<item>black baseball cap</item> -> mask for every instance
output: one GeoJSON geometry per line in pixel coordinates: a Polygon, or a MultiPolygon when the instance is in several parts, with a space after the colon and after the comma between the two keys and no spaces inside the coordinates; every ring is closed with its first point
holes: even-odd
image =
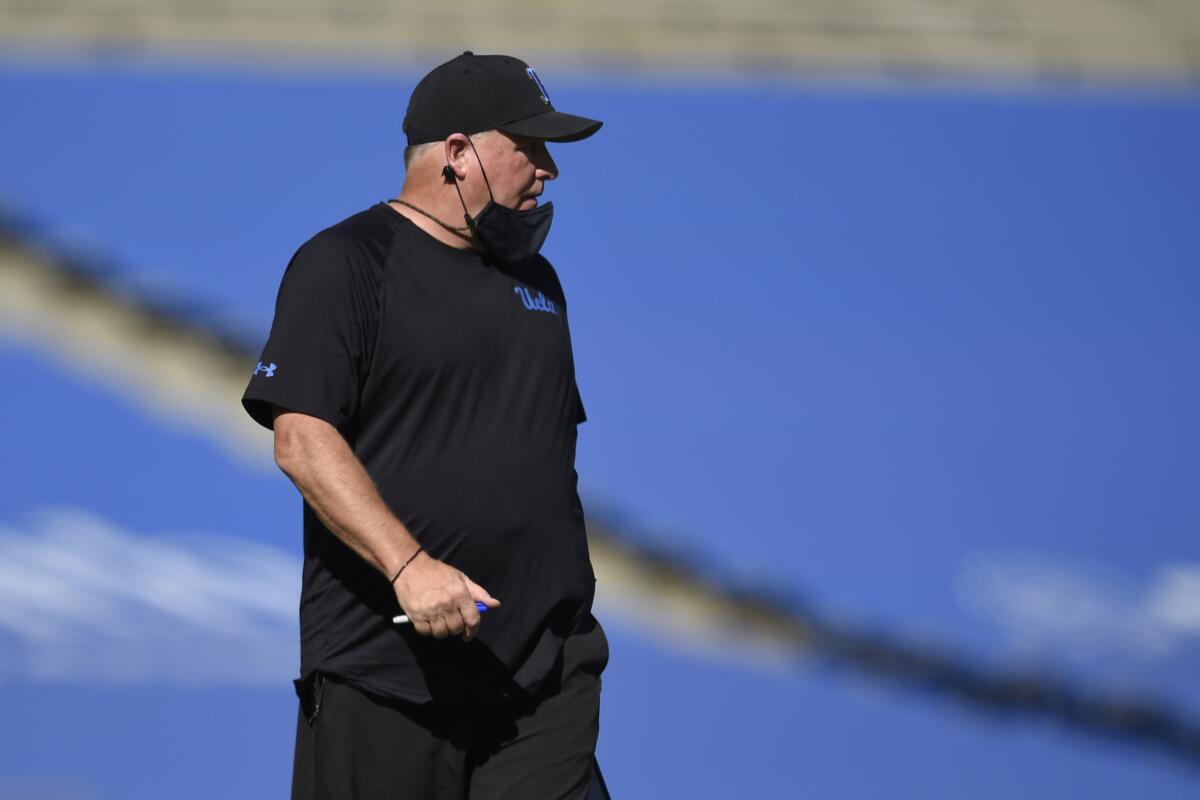
{"type": "Polygon", "coordinates": [[[509,133],[557,142],[579,141],[593,135],[602,125],[601,121],[564,113],[554,109],[547,92],[536,72],[520,59],[503,55],[476,55],[469,51],[431,70],[417,85],[411,95],[403,127],[409,145],[440,141],[456,132],[468,134],[494,129],[509,133]]]}

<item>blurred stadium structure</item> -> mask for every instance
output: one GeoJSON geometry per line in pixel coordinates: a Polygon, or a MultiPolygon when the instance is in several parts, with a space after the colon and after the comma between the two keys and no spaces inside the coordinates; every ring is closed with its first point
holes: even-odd
{"type": "Polygon", "coordinates": [[[322,56],[397,61],[397,54],[422,65],[467,42],[486,41],[495,52],[520,52],[539,62],[649,71],[753,72],[770,71],[823,75],[844,73],[881,79],[1006,80],[1019,79],[1188,80],[1200,72],[1200,6],[1190,0],[697,0],[686,2],[623,0],[612,2],[520,0],[495,4],[486,0],[398,2],[377,0],[194,0],[184,3],[171,0],[8,0],[0,5],[0,39],[31,46],[207,51],[217,48],[259,57],[269,55],[303,60],[322,56]]]}
{"type": "MultiPolygon", "coordinates": [[[[1137,3],[1113,0],[906,0],[703,2],[540,2],[388,3],[381,0],[247,0],[240,2],[125,0],[61,0],[51,3],[0,0],[0,41],[38,59],[73,53],[231,54],[253,61],[425,64],[471,41],[485,40],[490,51],[519,53],[541,63],[723,81],[763,75],[807,81],[847,78],[885,84],[1049,82],[1193,87],[1200,76],[1200,3],[1178,0],[1137,3]]],[[[811,657],[923,692],[943,694],[979,710],[1040,715],[1082,732],[1156,745],[1189,764],[1200,764],[1200,722],[1191,711],[1137,691],[1121,694],[1078,685],[1050,671],[1026,672],[992,668],[947,647],[920,644],[856,622],[839,621],[810,606],[799,587],[772,588],[738,578],[697,552],[677,549],[603,511],[591,513],[589,529],[603,600],[611,610],[709,649],[738,650],[741,660],[792,667],[811,657]]],[[[269,435],[246,418],[238,404],[256,343],[189,307],[121,284],[119,270],[74,253],[13,208],[0,215],[0,335],[70,364],[75,370],[203,433],[238,459],[270,471],[269,435]],[[142,365],[157,364],[152,380],[142,365]]]]}
{"type": "MultiPolygon", "coordinates": [[[[979,709],[1006,714],[1027,713],[1047,717],[1083,732],[1153,744],[1184,760],[1200,765],[1200,718],[1176,711],[1158,699],[1131,694],[1111,695],[1079,688],[1054,674],[996,671],[943,647],[907,642],[887,632],[825,617],[809,607],[799,587],[767,587],[729,575],[697,551],[666,547],[651,534],[606,518],[603,508],[590,514],[588,530],[601,604],[642,625],[709,648],[724,647],[740,651],[739,660],[792,664],[804,657],[817,657],[905,687],[945,695],[979,709]]],[[[96,264],[55,250],[53,242],[35,242],[18,220],[0,217],[0,333],[23,339],[88,373],[155,411],[169,410],[183,422],[217,438],[231,454],[272,470],[269,435],[239,411],[247,366],[257,355],[233,335],[177,308],[161,307],[154,296],[114,295],[96,264]],[[149,376],[142,364],[165,365],[149,376]]]]}

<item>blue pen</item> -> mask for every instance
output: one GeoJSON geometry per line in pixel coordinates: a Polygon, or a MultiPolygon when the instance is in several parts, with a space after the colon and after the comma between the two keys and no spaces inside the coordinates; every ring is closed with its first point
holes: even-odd
{"type": "MultiPolygon", "coordinates": [[[[406,624],[410,622],[408,615],[398,615],[393,618],[393,624],[406,624]]],[[[488,606],[481,601],[476,601],[475,606],[480,613],[488,611],[488,606]]]]}

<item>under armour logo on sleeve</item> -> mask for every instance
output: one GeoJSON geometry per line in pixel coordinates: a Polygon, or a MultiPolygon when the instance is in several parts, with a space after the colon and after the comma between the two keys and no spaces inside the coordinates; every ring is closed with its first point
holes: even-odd
{"type": "Polygon", "coordinates": [[[273,376],[278,366],[273,362],[265,366],[262,361],[258,362],[253,374],[254,375],[264,374],[268,378],[273,376]]]}

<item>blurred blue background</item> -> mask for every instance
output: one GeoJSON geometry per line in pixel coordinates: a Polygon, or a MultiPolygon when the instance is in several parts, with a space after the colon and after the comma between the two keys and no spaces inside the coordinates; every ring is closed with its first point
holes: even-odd
{"type": "MultiPolygon", "coordinates": [[[[1200,295],[1200,87],[888,85],[761,77],[737,81],[539,68],[557,107],[605,120],[595,139],[552,149],[563,175],[546,190],[557,211],[547,250],[568,292],[580,386],[589,412],[577,456],[587,507],[626,524],[628,534],[688,555],[745,584],[798,590],[819,613],[950,650],[972,664],[1036,669],[1088,692],[1150,698],[1188,719],[1200,718],[1200,295]]],[[[243,458],[115,380],[11,327],[0,327],[3,479],[0,489],[0,679],[8,699],[0,746],[0,797],[276,797],[287,793],[294,714],[300,501],[283,474],[243,458]]],[[[87,254],[113,297],[153,297],[180,316],[229,331],[254,350],[266,336],[280,274],[294,248],[318,230],[400,190],[406,97],[423,70],[13,56],[0,60],[0,195],[12,235],[48,253],[87,254]]],[[[614,797],[1196,797],[1200,768],[1142,742],[1099,738],[1052,720],[989,713],[803,656],[776,658],[659,628],[601,588],[601,619],[610,635],[599,756],[614,797]]],[[[150,383],[165,363],[132,364],[150,383]]]]}

